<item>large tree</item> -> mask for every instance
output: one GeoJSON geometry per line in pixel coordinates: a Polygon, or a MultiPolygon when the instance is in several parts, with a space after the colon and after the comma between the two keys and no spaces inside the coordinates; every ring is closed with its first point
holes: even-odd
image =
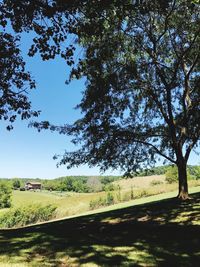
{"type": "Polygon", "coordinates": [[[9,130],[13,128],[12,124],[16,119],[18,114],[22,119],[27,119],[33,116],[38,116],[39,112],[33,111],[31,109],[31,104],[28,98],[28,93],[29,89],[35,88],[35,82],[31,77],[30,73],[25,70],[25,63],[22,58],[20,54],[19,44],[18,43],[19,39],[11,34],[4,32],[0,32],[0,120],[5,120],[9,121],[7,124],[7,129],[9,130]]]}
{"type": "Polygon", "coordinates": [[[186,167],[191,151],[198,146],[200,135],[200,19],[200,4],[188,0],[158,1],[53,1],[3,1],[14,29],[16,32],[34,30],[37,35],[29,52],[30,57],[39,51],[44,60],[53,58],[59,53],[72,68],[70,79],[86,77],[87,80],[82,100],[79,106],[83,116],[72,125],[58,126],[53,126],[46,122],[33,124],[39,129],[46,128],[74,136],[73,142],[79,146],[75,152],[65,152],[59,164],[66,164],[70,167],[86,164],[93,166],[97,165],[103,170],[110,168],[120,168],[129,174],[134,170],[155,163],[156,159],[161,157],[178,166],[179,186],[178,198],[188,199],[188,191],[186,167]],[[83,52],[79,57],[75,50],[79,47],[83,47],[83,52]],[[65,41],[69,38],[76,41],[76,44],[65,41]],[[17,16],[19,12],[25,17],[19,20],[17,16]],[[78,61],[74,62],[74,54],[78,61]]]}

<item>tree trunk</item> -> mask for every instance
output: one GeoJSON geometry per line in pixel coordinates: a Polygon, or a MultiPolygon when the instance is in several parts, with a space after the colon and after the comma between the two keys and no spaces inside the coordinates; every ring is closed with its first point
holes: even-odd
{"type": "Polygon", "coordinates": [[[185,161],[183,160],[182,160],[177,164],[178,170],[178,174],[179,186],[179,190],[178,195],[177,197],[182,200],[185,200],[190,198],[188,194],[188,190],[187,175],[187,165],[185,161]]]}

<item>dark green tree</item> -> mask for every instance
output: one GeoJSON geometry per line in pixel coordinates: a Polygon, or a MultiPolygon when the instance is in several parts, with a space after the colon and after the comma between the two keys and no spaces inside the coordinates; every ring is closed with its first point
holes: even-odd
{"type": "Polygon", "coordinates": [[[21,187],[21,183],[19,179],[17,179],[17,178],[13,180],[12,185],[14,189],[19,189],[21,187]]]}
{"type": "Polygon", "coordinates": [[[199,88],[200,78],[200,7],[197,2],[184,0],[152,1],[55,1],[13,1],[3,0],[1,8],[6,19],[10,21],[15,32],[35,30],[36,36],[28,54],[32,56],[38,51],[44,61],[53,58],[57,55],[61,55],[72,68],[70,79],[86,77],[86,86],[81,103],[77,106],[82,110],[82,117],[73,124],[59,127],[51,125],[47,122],[32,124],[40,130],[44,128],[59,131],[60,133],[74,136],[73,142],[79,145],[79,150],[72,152],[65,152],[59,164],[66,164],[71,167],[87,164],[91,166],[99,166],[103,171],[109,168],[120,168],[130,175],[134,170],[154,164],[156,159],[162,157],[167,161],[178,166],[179,191],[178,197],[182,199],[188,199],[188,191],[186,167],[191,151],[199,145],[200,129],[200,92],[199,88]],[[77,47],[83,47],[82,54],[76,52],[77,47]],[[70,43],[70,39],[76,41],[70,43]]]}
{"type": "MultiPolygon", "coordinates": [[[[35,88],[35,82],[31,77],[30,73],[25,71],[25,63],[22,58],[20,54],[19,43],[20,39],[18,35],[15,37],[8,33],[3,30],[0,34],[0,120],[6,120],[10,122],[7,125],[7,129],[10,130],[13,128],[12,124],[16,119],[18,115],[23,119],[27,119],[33,116],[38,116],[39,112],[33,111],[31,109],[31,104],[28,98],[28,91],[35,88]]],[[[3,28],[5,21],[1,20],[0,16],[0,24],[1,28],[3,28]]]]}
{"type": "Polygon", "coordinates": [[[8,208],[11,207],[11,195],[12,191],[10,186],[5,182],[0,182],[0,209],[4,208],[8,208]]]}

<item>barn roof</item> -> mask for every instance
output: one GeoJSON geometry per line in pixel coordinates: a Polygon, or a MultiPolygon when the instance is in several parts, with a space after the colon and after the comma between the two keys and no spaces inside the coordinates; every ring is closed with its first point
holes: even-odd
{"type": "Polygon", "coordinates": [[[41,185],[41,183],[37,182],[26,182],[26,184],[37,185],[41,185]]]}

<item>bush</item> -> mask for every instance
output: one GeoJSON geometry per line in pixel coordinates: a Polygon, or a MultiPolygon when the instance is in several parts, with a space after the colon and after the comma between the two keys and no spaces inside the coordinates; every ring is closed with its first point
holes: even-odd
{"type": "Polygon", "coordinates": [[[12,183],[13,189],[15,189],[15,190],[20,188],[21,186],[20,180],[18,179],[14,179],[12,183]]]}
{"type": "Polygon", "coordinates": [[[23,207],[12,209],[0,215],[0,227],[5,228],[19,227],[39,222],[47,221],[55,217],[56,206],[50,204],[48,205],[33,204],[35,205],[29,205],[25,207],[23,207]]]}
{"type": "Polygon", "coordinates": [[[165,180],[166,178],[167,183],[171,184],[177,182],[178,180],[178,170],[176,166],[171,166],[166,173],[165,177],[166,176],[165,180]]]}
{"type": "Polygon", "coordinates": [[[116,198],[118,202],[121,202],[122,198],[121,197],[121,189],[120,185],[117,185],[116,188],[116,198]]]}
{"type": "Polygon", "coordinates": [[[95,200],[91,200],[89,205],[91,210],[96,209],[100,207],[103,207],[107,205],[106,198],[104,198],[100,197],[100,198],[95,200]]]}
{"type": "Polygon", "coordinates": [[[25,191],[25,187],[21,187],[20,190],[21,191],[25,191]]]}
{"type": "Polygon", "coordinates": [[[0,209],[3,208],[7,208],[11,207],[11,195],[12,191],[10,186],[5,183],[7,182],[0,182],[0,209]]]}
{"type": "Polygon", "coordinates": [[[150,184],[152,186],[160,185],[164,183],[163,182],[159,180],[152,180],[150,184]]]}
{"type": "Polygon", "coordinates": [[[134,198],[133,186],[131,186],[131,190],[130,195],[131,200],[135,199],[134,198]]]}
{"type": "Polygon", "coordinates": [[[106,198],[103,198],[101,197],[95,200],[91,200],[89,205],[90,209],[94,209],[102,207],[107,206],[114,204],[114,197],[112,193],[110,192],[108,192],[106,196],[106,198]]]}
{"type": "Polygon", "coordinates": [[[138,198],[146,197],[150,195],[150,193],[146,190],[144,189],[140,191],[138,195],[138,198]]]}
{"type": "Polygon", "coordinates": [[[113,191],[118,188],[112,183],[110,183],[106,184],[104,187],[103,185],[103,190],[107,192],[109,191],[113,191]]]}
{"type": "Polygon", "coordinates": [[[108,192],[106,198],[106,203],[107,205],[111,205],[114,204],[114,197],[112,193],[110,192],[108,192]]]}

